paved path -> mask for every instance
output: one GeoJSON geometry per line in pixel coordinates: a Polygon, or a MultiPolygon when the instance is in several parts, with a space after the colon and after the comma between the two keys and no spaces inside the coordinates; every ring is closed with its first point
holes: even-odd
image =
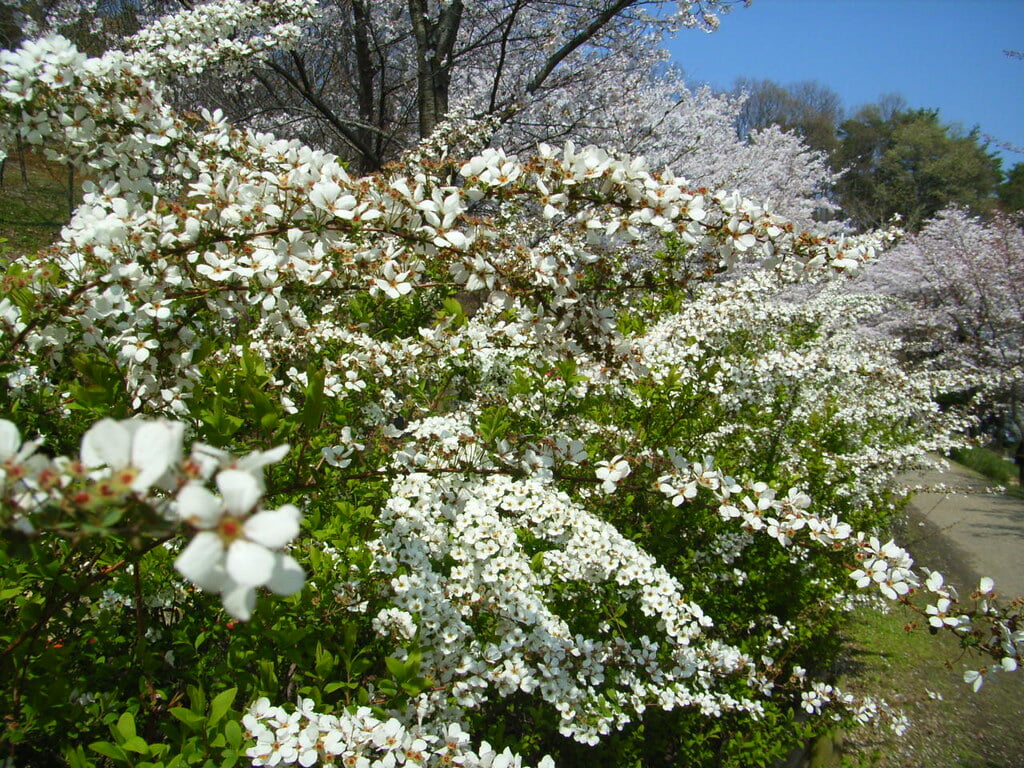
{"type": "MultiPolygon", "coordinates": [[[[1024,594],[1024,500],[1017,496],[985,493],[994,483],[971,470],[951,462],[948,470],[910,473],[902,478],[907,484],[935,487],[942,483],[954,490],[949,493],[917,492],[910,505],[907,523],[896,539],[910,550],[917,565],[940,570],[965,598],[977,585],[981,575],[993,577],[1001,604],[1024,594]]],[[[933,740],[951,740],[957,745],[953,751],[968,750],[955,764],[983,768],[1024,768],[1024,742],[1021,724],[1024,720],[1024,672],[994,675],[977,693],[955,679],[962,668],[977,668],[973,658],[953,662],[955,672],[945,669],[942,651],[935,657],[920,661],[924,679],[954,680],[958,685],[945,687],[945,701],[910,701],[907,705],[913,731],[896,751],[909,747],[916,761],[890,764],[951,768],[951,762],[938,763],[927,759],[933,740]]]]}
{"type": "Polygon", "coordinates": [[[917,564],[939,570],[947,576],[947,583],[956,581],[968,591],[976,587],[978,578],[986,574],[995,580],[997,594],[1007,599],[1024,595],[1024,500],[1016,496],[987,493],[984,489],[995,486],[994,482],[963,466],[951,463],[947,472],[925,471],[910,473],[903,479],[911,486],[919,485],[934,489],[942,484],[951,489],[949,493],[919,492],[912,498],[908,523],[899,543],[911,550],[917,564]]]}

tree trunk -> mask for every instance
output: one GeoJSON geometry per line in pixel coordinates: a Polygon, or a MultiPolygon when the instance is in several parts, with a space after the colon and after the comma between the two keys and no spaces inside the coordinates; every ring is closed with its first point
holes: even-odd
{"type": "MultiPolygon", "coordinates": [[[[384,61],[375,66],[372,56],[369,35],[371,21],[368,9],[364,0],[352,0],[353,28],[356,58],[357,100],[360,119],[366,126],[376,125],[383,130],[384,111],[380,115],[380,123],[375,119],[374,76],[379,69],[382,92],[384,80],[384,61]]],[[[381,145],[379,134],[375,134],[365,127],[355,129],[364,147],[373,147],[375,156],[371,158],[364,157],[363,172],[379,171],[380,157],[384,149],[381,145]]]]}
{"type": "Polygon", "coordinates": [[[421,138],[429,136],[447,113],[449,101],[451,57],[461,21],[463,6],[462,0],[454,0],[442,8],[436,20],[429,19],[426,0],[409,0],[409,13],[417,49],[417,97],[419,134],[421,138]]]}

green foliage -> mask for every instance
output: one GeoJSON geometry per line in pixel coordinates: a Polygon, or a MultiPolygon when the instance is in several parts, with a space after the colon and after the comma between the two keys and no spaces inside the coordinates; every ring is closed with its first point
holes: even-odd
{"type": "Polygon", "coordinates": [[[864,229],[882,226],[898,213],[908,229],[915,231],[936,213],[951,204],[958,203],[981,213],[991,210],[1001,176],[999,158],[987,150],[977,131],[966,133],[940,122],[938,110],[895,110],[886,116],[878,105],[863,108],[855,117],[841,123],[839,147],[833,157],[833,165],[838,169],[847,169],[836,185],[836,194],[843,213],[864,229]]]}
{"type": "MultiPolygon", "coordinates": [[[[89,744],[89,750],[108,759],[115,765],[130,766],[134,768],[177,768],[185,766],[216,766],[230,768],[241,761],[245,764],[243,733],[238,721],[239,713],[231,709],[237,694],[237,688],[227,689],[216,695],[207,706],[205,694],[201,688],[189,687],[188,694],[190,706],[169,707],[168,713],[173,720],[164,721],[159,742],[151,743],[138,732],[135,716],[131,711],[124,712],[112,722],[113,714],[106,719],[112,739],[96,741],[89,744]]],[[[71,767],[92,765],[78,746],[64,754],[71,767]]]]}
{"type": "Polygon", "coordinates": [[[1000,210],[1008,213],[1024,210],[1024,163],[1018,162],[1007,172],[1004,179],[997,189],[1000,210]]]}
{"type": "Polygon", "coordinates": [[[950,454],[952,459],[999,483],[1008,484],[1017,478],[1018,470],[1014,463],[995,451],[987,448],[972,447],[957,449],[950,454]]]}

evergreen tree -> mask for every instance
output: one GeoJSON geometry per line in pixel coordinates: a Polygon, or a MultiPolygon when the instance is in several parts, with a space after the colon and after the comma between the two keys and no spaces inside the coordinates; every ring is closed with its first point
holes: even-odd
{"type": "Polygon", "coordinates": [[[833,159],[836,169],[847,169],[836,186],[838,201],[845,215],[858,227],[866,229],[883,224],[898,214],[908,229],[915,231],[946,206],[958,202],[978,213],[988,212],[994,207],[996,190],[1001,177],[999,160],[981,141],[977,131],[964,133],[954,126],[943,124],[936,109],[897,109],[887,116],[881,105],[868,105],[840,126],[840,142],[833,159]]]}
{"type": "Polygon", "coordinates": [[[999,186],[997,192],[1000,208],[1006,212],[1011,212],[1024,210],[1024,163],[1016,163],[1006,174],[1004,181],[999,186]]]}

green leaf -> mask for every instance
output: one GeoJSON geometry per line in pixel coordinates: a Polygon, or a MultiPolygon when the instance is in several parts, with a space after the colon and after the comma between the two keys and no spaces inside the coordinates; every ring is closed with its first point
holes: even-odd
{"type": "Polygon", "coordinates": [[[85,754],[83,747],[79,745],[73,748],[65,750],[63,754],[64,759],[70,768],[93,768],[94,764],[88,758],[85,754]]]}
{"type": "Polygon", "coordinates": [[[220,721],[228,711],[234,701],[237,692],[237,688],[230,688],[217,695],[211,703],[210,708],[209,724],[213,725],[220,721]]]}
{"type": "Polygon", "coordinates": [[[127,754],[119,747],[109,742],[102,741],[90,744],[89,748],[93,751],[103,756],[119,762],[128,762],[127,754]]]}
{"type": "Polygon", "coordinates": [[[237,751],[240,749],[242,741],[242,732],[240,724],[237,721],[231,720],[224,725],[224,733],[228,744],[233,750],[237,751]]]}
{"type": "Polygon", "coordinates": [[[544,560],[546,552],[542,551],[533,555],[530,562],[531,570],[535,573],[539,573],[543,571],[544,567],[544,560]]]}
{"type": "Polygon", "coordinates": [[[122,749],[144,755],[149,755],[149,746],[143,738],[133,735],[125,740],[121,745],[122,749]]]}
{"type": "Polygon", "coordinates": [[[385,662],[388,669],[391,674],[396,680],[401,681],[408,675],[405,663],[393,657],[386,657],[385,662]]]}
{"type": "Polygon", "coordinates": [[[325,370],[310,370],[307,375],[308,383],[305,392],[305,401],[300,416],[303,426],[310,430],[316,429],[320,423],[325,409],[326,399],[324,392],[325,370]]]}
{"type": "Polygon", "coordinates": [[[264,690],[274,690],[278,684],[278,679],[276,673],[276,665],[272,660],[266,659],[257,661],[259,685],[264,690]]]}
{"type": "Polygon", "coordinates": [[[481,414],[477,423],[477,432],[481,439],[486,443],[494,442],[504,437],[511,427],[510,410],[504,406],[485,409],[481,414]]]}
{"type": "Polygon", "coordinates": [[[334,669],[337,663],[336,659],[330,652],[326,650],[318,643],[316,647],[315,656],[315,663],[314,670],[317,676],[321,678],[327,678],[334,669]]]}
{"type": "Polygon", "coordinates": [[[122,518],[126,510],[119,505],[108,510],[104,515],[99,526],[102,528],[110,528],[116,525],[122,518]]]}
{"type": "Polygon", "coordinates": [[[124,712],[117,721],[115,737],[119,733],[121,738],[126,740],[137,735],[136,727],[133,714],[130,712],[124,712]]]}
{"type": "Polygon", "coordinates": [[[197,730],[202,726],[205,721],[205,717],[194,712],[188,708],[180,707],[173,707],[168,710],[171,715],[183,723],[192,730],[197,730]]]}
{"type": "Polygon", "coordinates": [[[206,695],[200,686],[187,685],[186,690],[191,706],[191,711],[200,715],[205,714],[206,708],[206,695]]]}

